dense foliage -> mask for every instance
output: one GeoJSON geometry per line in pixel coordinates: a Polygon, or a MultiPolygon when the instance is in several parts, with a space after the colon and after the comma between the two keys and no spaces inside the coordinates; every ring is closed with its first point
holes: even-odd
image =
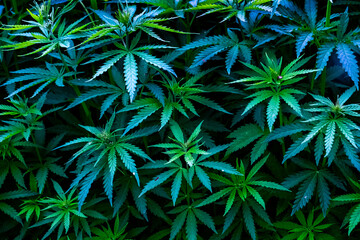
{"type": "Polygon", "coordinates": [[[0,239],[115,239],[190,239],[256,239],[360,239],[360,106],[359,102],[360,6],[358,1],[276,0],[88,0],[6,0],[0,2],[0,70],[1,97],[0,110],[0,239]]]}

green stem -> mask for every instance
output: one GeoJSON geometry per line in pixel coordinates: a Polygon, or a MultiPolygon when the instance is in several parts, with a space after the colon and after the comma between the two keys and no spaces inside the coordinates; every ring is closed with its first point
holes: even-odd
{"type": "MultiPolygon", "coordinates": [[[[93,126],[94,124],[92,120],[91,115],[91,114],[86,104],[83,102],[81,104],[85,113],[86,117],[93,126]]],[[[62,62],[67,72],[70,72],[70,70],[61,52],[60,47],[59,45],[58,47],[58,52],[60,56],[62,62]]],[[[81,93],[79,89],[76,85],[72,85],[72,86],[74,90],[78,97],[79,95],[80,97],[81,93]]]]}
{"type": "Polygon", "coordinates": [[[325,27],[329,27],[330,25],[331,8],[331,4],[330,0],[328,0],[327,4],[326,15],[326,22],[325,27]]]}
{"type": "MultiPolygon", "coordinates": [[[[88,11],[85,5],[84,5],[82,1],[80,1],[80,3],[83,7],[85,11],[88,15],[94,27],[96,27],[96,25],[94,20],[88,11]]],[[[95,9],[92,5],[94,4],[91,3],[92,8],[95,10],[97,9],[97,5],[95,9]]],[[[95,0],[95,4],[96,6],[96,2],[95,0]]]]}

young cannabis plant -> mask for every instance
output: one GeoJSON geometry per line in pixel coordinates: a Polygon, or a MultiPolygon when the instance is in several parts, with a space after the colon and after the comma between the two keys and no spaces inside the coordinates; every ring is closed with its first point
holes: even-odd
{"type": "Polygon", "coordinates": [[[53,198],[49,197],[44,199],[39,200],[39,203],[47,205],[42,211],[46,211],[44,220],[38,222],[31,227],[36,227],[51,222],[50,230],[44,235],[42,239],[46,239],[55,229],[58,226],[58,236],[62,235],[64,228],[66,234],[69,230],[71,222],[74,222],[74,218],[78,217],[81,218],[87,218],[83,213],[78,210],[78,196],[73,197],[76,190],[75,187],[67,196],[61,187],[57,182],[53,181],[54,188],[58,196],[57,198],[53,198]]]}
{"type": "Polygon", "coordinates": [[[290,189],[298,185],[299,186],[293,206],[291,215],[292,215],[305,206],[310,200],[314,194],[316,188],[320,203],[320,205],[324,218],[330,205],[331,198],[330,193],[329,183],[338,188],[346,191],[344,183],[341,179],[325,167],[319,169],[316,165],[308,161],[302,159],[292,158],[291,160],[297,165],[302,167],[304,170],[288,176],[282,184],[286,188],[290,189]]]}
{"type": "Polygon", "coordinates": [[[323,155],[328,158],[328,164],[330,165],[338,153],[341,142],[342,143],[345,153],[350,160],[354,167],[360,170],[360,160],[356,152],[359,144],[357,142],[355,138],[356,134],[360,129],[351,119],[353,117],[359,117],[360,105],[358,104],[344,104],[355,92],[357,88],[353,87],[344,92],[337,100],[335,104],[327,98],[317,95],[312,95],[316,102],[309,105],[312,107],[305,110],[307,111],[316,114],[301,122],[288,125],[275,130],[271,135],[270,133],[268,140],[273,140],[295,134],[300,132],[309,131],[307,134],[299,138],[290,146],[285,155],[283,162],[303,151],[317,135],[314,154],[317,165],[323,155]]]}
{"type": "Polygon", "coordinates": [[[199,67],[211,58],[220,52],[227,51],[225,63],[228,74],[230,74],[232,67],[240,55],[248,64],[251,60],[251,50],[250,46],[252,41],[244,40],[240,41],[238,37],[234,32],[229,29],[227,29],[228,36],[223,36],[223,35],[207,37],[201,39],[190,43],[179,49],[176,51],[186,51],[192,49],[203,47],[207,47],[196,55],[190,68],[199,67]]]}
{"type": "Polygon", "coordinates": [[[163,84],[168,91],[169,98],[166,98],[163,90],[157,83],[146,83],[145,85],[150,91],[153,96],[139,99],[126,106],[118,112],[125,112],[140,109],[136,115],[130,120],[124,133],[126,133],[137,126],[160,109],[162,109],[160,120],[160,130],[166,125],[174,114],[175,110],[179,111],[184,117],[189,118],[186,109],[198,117],[199,115],[193,103],[198,103],[213,109],[224,113],[231,114],[217,103],[209,98],[200,95],[200,93],[213,92],[227,92],[238,93],[235,89],[231,88],[214,86],[207,91],[207,89],[203,89],[202,85],[197,83],[202,77],[212,70],[206,70],[208,71],[201,72],[184,81],[177,81],[175,78],[167,79],[167,82],[163,84]]]}
{"type": "Polygon", "coordinates": [[[303,212],[299,211],[295,214],[297,219],[300,223],[300,224],[288,221],[277,222],[273,224],[276,228],[283,229],[288,231],[282,239],[292,240],[305,239],[311,240],[318,239],[335,240],[336,238],[331,235],[323,232],[333,224],[326,223],[320,224],[324,221],[324,216],[320,215],[314,219],[314,214],[315,210],[311,210],[306,220],[303,212]]]}
{"type": "Polygon", "coordinates": [[[243,162],[236,169],[241,173],[237,175],[231,175],[231,179],[214,174],[210,174],[211,178],[222,183],[223,185],[223,189],[213,194],[197,205],[199,207],[212,203],[227,195],[229,196],[226,202],[224,215],[226,215],[223,229],[223,233],[228,229],[233,222],[241,206],[243,210],[243,218],[244,218],[246,227],[252,239],[256,239],[256,233],[253,214],[250,209],[252,208],[255,213],[264,221],[271,225],[270,219],[265,210],[265,202],[262,196],[260,195],[258,187],[262,187],[272,189],[284,191],[289,191],[288,189],[276,183],[267,181],[259,180],[256,174],[265,163],[268,157],[268,155],[253,166],[247,175],[243,162]],[[257,202],[250,201],[254,199],[257,202]],[[262,206],[259,209],[258,205],[262,206]]]}
{"type": "Polygon", "coordinates": [[[115,219],[114,225],[114,229],[111,228],[108,222],[107,223],[107,227],[101,226],[101,228],[97,227],[93,227],[92,226],[91,231],[94,235],[90,237],[85,238],[84,240],[131,240],[127,238],[126,237],[127,233],[125,233],[126,226],[125,226],[121,228],[120,227],[119,215],[117,215],[115,219]]]}
{"type": "Polygon", "coordinates": [[[0,143],[7,139],[17,135],[21,135],[27,142],[32,132],[32,131],[42,129],[43,124],[40,120],[47,115],[62,108],[60,107],[54,108],[44,112],[40,112],[43,106],[46,99],[46,94],[43,94],[36,102],[29,107],[27,98],[23,99],[19,97],[16,99],[12,98],[8,101],[13,105],[0,105],[0,110],[4,110],[0,115],[5,115],[14,116],[15,118],[8,120],[1,121],[7,125],[0,126],[0,143]]]}
{"type": "Polygon", "coordinates": [[[9,216],[16,221],[21,224],[22,224],[22,220],[19,215],[20,215],[16,210],[16,209],[4,201],[7,200],[12,200],[20,198],[25,198],[30,197],[36,195],[36,193],[30,191],[24,190],[16,190],[14,191],[4,192],[0,193],[0,211],[9,216]]]}
{"type": "MultiPolygon", "coordinates": [[[[214,232],[217,233],[214,221],[211,215],[204,211],[196,208],[195,202],[191,204],[178,206],[169,212],[177,215],[172,224],[170,235],[170,240],[172,240],[179,234],[183,227],[186,221],[186,227],[185,225],[186,233],[186,238],[189,240],[197,240],[198,232],[198,220],[208,227],[214,232]]],[[[182,234],[182,239],[185,239],[185,234],[182,234]]]]}
{"type": "Polygon", "coordinates": [[[183,176],[191,188],[192,187],[192,183],[195,173],[204,187],[205,186],[208,190],[212,191],[210,177],[203,167],[209,168],[221,171],[229,174],[240,175],[240,173],[229,164],[224,162],[214,161],[204,161],[208,158],[226,149],[229,145],[223,145],[212,148],[206,151],[200,149],[200,145],[198,144],[201,139],[196,139],[201,131],[200,127],[202,123],[198,125],[186,142],[183,133],[179,125],[173,120],[170,127],[175,139],[169,137],[174,143],[162,143],[154,145],[153,147],[158,147],[168,149],[165,154],[169,155],[170,159],[169,161],[156,161],[152,163],[145,164],[141,169],[150,169],[169,168],[171,169],[160,174],[146,184],[143,189],[140,195],[141,196],[150,190],[160,185],[172,176],[176,174],[172,185],[171,192],[173,203],[175,205],[182,183],[182,178],[183,176]],[[180,157],[184,157],[186,167],[184,167],[180,157]]]}
{"type": "MultiPolygon", "coordinates": [[[[301,54],[310,43],[315,43],[319,48],[321,42],[327,38],[329,30],[330,30],[336,26],[336,22],[334,22],[327,24],[325,17],[317,21],[318,11],[318,5],[317,0],[304,0],[304,11],[292,2],[288,1],[282,4],[282,7],[278,8],[281,15],[291,20],[292,24],[285,27],[290,30],[289,33],[296,35],[296,45],[295,43],[296,54],[298,58],[301,54]]],[[[333,14],[328,18],[333,19],[339,16],[339,14],[333,14]]],[[[319,76],[321,72],[317,72],[317,76],[319,76]]],[[[319,51],[320,54],[320,48],[319,51]]]]}
{"type": "Polygon", "coordinates": [[[107,195],[111,204],[112,204],[113,189],[113,183],[115,172],[118,167],[124,168],[131,172],[131,173],[140,185],[140,182],[135,161],[132,157],[129,152],[140,157],[151,161],[151,159],[142,149],[128,142],[134,139],[149,135],[154,132],[154,128],[145,128],[130,135],[121,135],[117,133],[122,129],[112,130],[112,127],[115,119],[115,115],[114,113],[103,128],[79,125],[94,136],[92,137],[81,137],[66,143],[58,148],[64,147],[76,144],[81,144],[84,146],[79,150],[77,151],[69,161],[70,164],[74,159],[79,158],[79,163],[83,161],[87,162],[87,167],[80,172],[78,178],[74,180],[73,186],[76,186],[84,177],[84,181],[79,194],[79,205],[80,208],[87,195],[92,183],[102,171],[103,177],[103,181],[106,195],[107,195]]]}
{"type": "Polygon", "coordinates": [[[261,63],[263,70],[253,65],[243,62],[243,64],[251,70],[249,71],[241,71],[239,74],[249,76],[232,82],[233,83],[244,83],[249,86],[246,90],[259,90],[247,97],[252,99],[247,105],[243,113],[244,114],[260,103],[270,98],[267,108],[267,121],[270,132],[280,111],[280,99],[283,99],[287,105],[291,107],[298,115],[302,115],[300,106],[297,99],[292,95],[297,94],[305,94],[297,89],[290,88],[289,86],[302,80],[306,76],[300,76],[303,75],[318,71],[313,69],[307,70],[299,70],[304,64],[308,62],[310,58],[306,58],[301,61],[299,57],[283,68],[282,65],[282,58],[279,60],[269,57],[266,53],[265,60],[265,64],[261,63]]]}
{"type": "Polygon", "coordinates": [[[61,8],[51,8],[51,5],[45,2],[39,5],[37,2],[35,5],[35,14],[29,10],[27,11],[33,19],[32,21],[24,21],[29,24],[23,25],[11,25],[0,28],[2,30],[13,31],[26,30],[32,28],[38,28],[37,32],[14,33],[13,35],[27,37],[31,39],[27,41],[5,45],[1,47],[13,50],[25,48],[32,46],[36,44],[41,44],[42,46],[35,50],[24,55],[24,56],[41,52],[43,53],[38,58],[42,57],[50,53],[54,50],[58,50],[62,47],[66,48],[70,47],[71,40],[81,37],[81,35],[75,35],[80,31],[89,25],[91,23],[84,24],[79,27],[75,27],[86,18],[86,16],[78,20],[67,26],[65,20],[61,21],[61,17],[66,13],[72,10],[75,6],[77,2],[70,1],[67,5],[59,10],[61,8]]]}

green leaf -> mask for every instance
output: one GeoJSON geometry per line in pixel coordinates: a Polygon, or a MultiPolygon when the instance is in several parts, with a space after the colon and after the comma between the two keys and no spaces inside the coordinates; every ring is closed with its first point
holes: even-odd
{"type": "Polygon", "coordinates": [[[331,199],[330,194],[330,190],[328,185],[326,181],[323,176],[319,175],[318,180],[318,184],[317,189],[319,197],[321,209],[322,209],[323,215],[325,218],[326,214],[326,213],[330,205],[330,201],[331,199]]]}
{"type": "Polygon", "coordinates": [[[195,209],[194,207],[193,211],[196,217],[208,227],[216,233],[217,233],[215,226],[215,224],[211,216],[207,213],[199,209],[195,209]]]}
{"type": "Polygon", "coordinates": [[[291,191],[286,188],[278,184],[273,182],[263,181],[252,181],[251,184],[253,185],[269,188],[278,190],[287,191],[291,191]]]}
{"type": "Polygon", "coordinates": [[[134,52],[133,54],[137,55],[138,56],[147,62],[161,69],[163,69],[171,73],[175,76],[177,76],[176,75],[172,68],[166,63],[164,61],[149,54],[144,52],[134,52]]]}
{"type": "Polygon", "coordinates": [[[130,98],[130,102],[132,102],[133,101],[135,97],[136,85],[138,78],[137,64],[135,60],[134,55],[131,53],[127,53],[125,57],[124,64],[124,71],[126,87],[128,92],[129,92],[130,98]]]}
{"type": "Polygon", "coordinates": [[[252,239],[255,240],[256,238],[256,234],[255,225],[254,221],[253,216],[249,207],[247,203],[244,203],[243,206],[243,213],[245,224],[246,227],[249,232],[252,239]]]}
{"type": "Polygon", "coordinates": [[[164,182],[179,170],[175,169],[172,169],[170,170],[169,170],[160,174],[152,180],[147,183],[144,187],[139,196],[139,197],[141,196],[150,190],[158,186],[162,183],[164,182]]]}
{"type": "Polygon", "coordinates": [[[336,48],[338,57],[343,67],[350,77],[354,83],[357,89],[358,89],[359,75],[359,68],[353,52],[347,44],[343,43],[339,43],[336,48]]]}
{"type": "Polygon", "coordinates": [[[211,195],[195,207],[200,207],[211,203],[216,201],[224,196],[231,191],[232,191],[232,187],[228,187],[228,188],[223,189],[220,191],[211,195]]]}
{"type": "Polygon", "coordinates": [[[260,205],[265,209],[265,203],[263,199],[259,193],[258,191],[257,191],[253,188],[249,186],[246,187],[246,188],[249,192],[260,205]]]}
{"type": "Polygon", "coordinates": [[[325,134],[325,148],[326,152],[325,157],[327,157],[331,150],[332,146],[334,142],[335,134],[335,123],[334,121],[330,121],[327,126],[327,128],[325,134]]]}
{"type": "Polygon", "coordinates": [[[160,106],[154,105],[150,105],[148,106],[143,108],[134,116],[133,117],[128,124],[128,125],[123,133],[123,135],[124,135],[130,131],[132,129],[136,127],[160,108],[160,106]]]}
{"type": "Polygon", "coordinates": [[[171,189],[171,194],[173,202],[174,207],[176,202],[176,201],[178,197],[182,181],[182,173],[180,170],[176,175],[173,182],[171,189]]]}
{"type": "Polygon", "coordinates": [[[321,70],[316,73],[316,77],[314,78],[318,78],[320,75],[325,66],[326,66],[331,54],[335,47],[335,44],[331,43],[327,43],[322,45],[321,45],[318,50],[316,61],[316,68],[321,70]]]}
{"type": "Polygon", "coordinates": [[[184,211],[177,215],[177,216],[173,222],[171,228],[170,236],[170,240],[174,239],[175,237],[181,229],[185,222],[187,215],[188,212],[186,211],[184,211]]]}
{"type": "Polygon", "coordinates": [[[280,98],[278,95],[274,95],[270,100],[268,104],[267,111],[267,120],[269,127],[270,131],[272,130],[273,124],[274,124],[276,119],[279,112],[280,106],[280,98]]]}
{"type": "Polygon", "coordinates": [[[161,130],[169,121],[171,117],[173,110],[173,106],[169,104],[166,104],[162,112],[161,119],[161,125],[159,130],[161,130]]]}
{"type": "Polygon", "coordinates": [[[211,193],[212,191],[211,186],[211,182],[209,177],[203,169],[198,166],[195,166],[195,170],[196,174],[200,181],[206,188],[210,190],[211,193]]]}
{"type": "Polygon", "coordinates": [[[205,97],[196,95],[192,95],[187,98],[190,99],[206,106],[210,108],[212,108],[218,111],[223,112],[229,114],[233,114],[227,111],[218,104],[215,102],[205,97]]]}
{"type": "Polygon", "coordinates": [[[349,227],[348,234],[349,236],[352,231],[360,221],[360,204],[358,204],[356,208],[355,208],[351,214],[350,220],[349,223],[349,227]]]}
{"type": "Polygon", "coordinates": [[[18,215],[17,211],[11,206],[3,202],[0,202],[0,211],[1,211],[6,214],[12,218],[16,221],[22,224],[22,220],[21,219],[18,215]]]}
{"type": "Polygon", "coordinates": [[[192,211],[188,211],[188,214],[186,222],[186,227],[187,239],[190,240],[196,240],[197,238],[197,223],[194,212],[192,211]]]}
{"type": "Polygon", "coordinates": [[[182,131],[180,127],[177,122],[173,121],[171,121],[170,126],[170,128],[174,136],[179,142],[184,143],[185,143],[184,138],[183,132],[182,131]]]}

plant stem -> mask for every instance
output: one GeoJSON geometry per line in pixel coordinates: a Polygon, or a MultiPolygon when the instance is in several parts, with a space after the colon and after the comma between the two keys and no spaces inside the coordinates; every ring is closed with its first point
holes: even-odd
{"type": "MultiPolygon", "coordinates": [[[[91,114],[86,104],[83,102],[81,104],[85,113],[86,117],[93,126],[94,124],[92,120],[91,115],[91,114]]],[[[70,70],[61,52],[60,47],[59,45],[58,47],[58,52],[62,61],[63,64],[67,72],[70,72],[70,70]]],[[[80,96],[81,94],[80,90],[79,89],[76,85],[72,85],[73,88],[77,96],[80,96]]]]}
{"type": "Polygon", "coordinates": [[[326,22],[325,27],[329,27],[330,25],[331,8],[331,4],[330,0],[328,0],[327,4],[326,15],[326,22]]]}
{"type": "MultiPolygon", "coordinates": [[[[83,7],[85,11],[88,15],[91,21],[93,26],[96,27],[96,25],[93,18],[92,17],[88,11],[86,7],[81,0],[80,3],[83,7]]],[[[92,8],[96,10],[97,9],[97,6],[96,9],[93,7],[92,8]]],[[[92,2],[91,5],[93,5],[92,2]]],[[[96,5],[96,0],[95,3],[96,5]]]]}

